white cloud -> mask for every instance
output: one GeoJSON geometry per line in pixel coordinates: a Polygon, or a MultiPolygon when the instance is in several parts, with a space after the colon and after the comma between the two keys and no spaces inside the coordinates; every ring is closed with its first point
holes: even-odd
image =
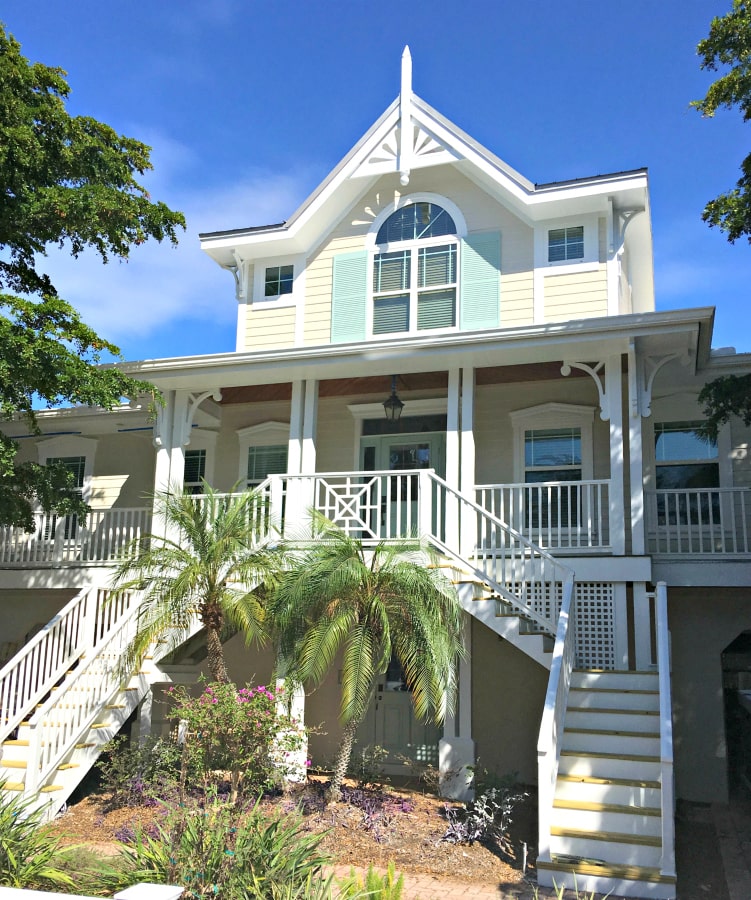
{"type": "Polygon", "coordinates": [[[145,179],[153,196],[184,212],[188,226],[177,247],[151,242],[133,249],[130,261],[102,263],[94,252],[86,252],[75,260],[64,251],[50,250],[48,258],[40,261],[41,268],[49,272],[61,296],[78,309],[83,319],[104,337],[120,345],[128,344],[127,354],[131,359],[139,336],[152,335],[156,329],[168,330],[172,324],[187,317],[196,320],[232,323],[237,315],[233,278],[199,250],[198,232],[280,222],[291,215],[310,189],[311,173],[301,172],[278,176],[256,170],[240,180],[209,187],[196,186],[197,161],[190,149],[164,138],[146,135],[145,140],[154,146],[155,171],[145,179]]]}

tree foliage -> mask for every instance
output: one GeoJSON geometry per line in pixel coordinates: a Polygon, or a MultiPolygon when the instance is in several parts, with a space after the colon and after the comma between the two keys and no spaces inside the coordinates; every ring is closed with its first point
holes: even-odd
{"type": "MultiPolygon", "coordinates": [[[[728,70],[712,84],[705,97],[691,103],[703,116],[712,117],[719,108],[739,109],[745,122],[751,121],[751,5],[748,0],[733,0],[733,7],[727,14],[712,20],[708,37],[698,44],[697,51],[701,59],[700,68],[712,71],[728,70]]],[[[713,227],[719,227],[731,242],[745,235],[751,243],[751,153],[741,162],[741,176],[734,189],[710,201],[704,209],[703,220],[713,227]]]]}
{"type": "Polygon", "coordinates": [[[706,384],[699,394],[698,399],[703,406],[705,421],[702,428],[702,435],[716,441],[720,428],[734,415],[740,416],[746,426],[751,425],[751,374],[721,376],[706,384]]]}
{"type": "Polygon", "coordinates": [[[175,649],[188,638],[194,614],[206,629],[208,662],[213,682],[229,682],[221,643],[228,629],[241,631],[248,641],[255,639],[262,643],[267,637],[265,595],[277,582],[284,560],[282,547],[270,547],[258,540],[265,530],[266,503],[262,496],[252,491],[226,496],[215,491],[204,482],[204,494],[198,497],[184,493],[177,487],[154,496],[154,518],[165,525],[167,536],[151,534],[142,537],[128,550],[116,573],[114,585],[118,590],[143,590],[138,617],[137,634],[123,658],[123,667],[129,669],[139,664],[154,641],[166,640],[168,652],[175,649]]]}
{"type": "Polygon", "coordinates": [[[338,658],[341,669],[340,719],[343,731],[329,794],[337,800],[349,762],[355,735],[372,699],[375,677],[386,669],[393,654],[403,667],[417,716],[441,721],[453,702],[455,690],[455,663],[463,648],[461,634],[461,610],[453,586],[430,561],[430,556],[417,541],[395,541],[370,548],[315,513],[315,543],[285,574],[271,602],[270,615],[279,636],[281,656],[294,678],[319,684],[338,658]]]}
{"type": "MultiPolygon", "coordinates": [[[[115,369],[96,366],[107,355],[117,358],[120,351],[84,323],[71,305],[61,298],[42,264],[49,247],[67,248],[75,258],[85,249],[92,249],[104,260],[128,258],[131,248],[151,238],[176,244],[178,228],[184,227],[184,216],[153,200],[137,178],[152,168],[149,147],[87,116],[71,116],[65,107],[70,91],[62,69],[28,61],[21,53],[19,44],[0,23],[0,419],[23,415],[32,431],[38,431],[33,405],[87,404],[109,408],[149,387],[115,369]]],[[[59,466],[15,465],[17,444],[0,432],[0,524],[13,524],[32,529],[32,504],[37,501],[43,508],[86,513],[66,471],[59,466]]]]}

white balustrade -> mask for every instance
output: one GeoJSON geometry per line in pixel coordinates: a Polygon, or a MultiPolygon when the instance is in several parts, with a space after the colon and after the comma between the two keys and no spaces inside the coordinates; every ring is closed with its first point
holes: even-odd
{"type": "Polygon", "coordinates": [[[477,503],[522,534],[530,541],[539,546],[560,551],[606,551],[610,549],[609,521],[609,480],[587,480],[564,482],[495,484],[478,485],[476,489],[477,503]]]}
{"type": "Polygon", "coordinates": [[[729,557],[750,554],[749,536],[751,507],[748,488],[700,488],[692,489],[645,491],[649,548],[652,554],[664,556],[700,556],[729,557]]]}
{"type": "Polygon", "coordinates": [[[150,531],[152,513],[149,507],[127,508],[114,508],[108,509],[91,509],[84,524],[75,516],[60,516],[56,514],[40,513],[34,515],[34,531],[29,533],[20,528],[8,526],[0,527],[0,566],[17,567],[56,566],[70,564],[102,563],[117,560],[129,544],[150,531]]]}

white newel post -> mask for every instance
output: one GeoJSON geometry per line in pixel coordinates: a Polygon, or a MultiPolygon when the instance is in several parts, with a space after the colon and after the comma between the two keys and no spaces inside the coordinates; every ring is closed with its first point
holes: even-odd
{"type": "MultiPolygon", "coordinates": [[[[303,686],[290,681],[283,676],[287,669],[286,660],[280,659],[278,667],[281,676],[276,679],[276,692],[281,695],[277,701],[277,714],[290,716],[292,725],[291,732],[296,733],[304,732],[305,716],[305,692],[303,686]]],[[[305,735],[299,748],[292,751],[281,750],[284,754],[283,764],[286,770],[285,781],[297,783],[305,781],[307,777],[308,742],[305,735]]],[[[280,740],[285,737],[281,733],[280,740]]]]}
{"type": "Polygon", "coordinates": [[[607,358],[605,372],[605,393],[609,418],[610,442],[610,472],[611,482],[609,495],[611,544],[614,555],[625,555],[625,512],[622,392],[621,355],[615,354],[607,358]]]}
{"type": "Polygon", "coordinates": [[[647,591],[646,584],[642,583],[633,583],[633,605],[635,664],[637,670],[648,670],[656,667],[657,661],[654,657],[653,650],[654,619],[652,604],[654,595],[647,591]]]}
{"type": "MultiPolygon", "coordinates": [[[[291,476],[298,476],[302,470],[302,459],[306,382],[301,380],[293,381],[290,415],[290,428],[289,432],[287,470],[291,476]]],[[[303,530],[307,522],[303,480],[298,477],[292,477],[287,482],[286,500],[284,510],[285,515],[284,530],[287,536],[298,534],[303,530]]]]}

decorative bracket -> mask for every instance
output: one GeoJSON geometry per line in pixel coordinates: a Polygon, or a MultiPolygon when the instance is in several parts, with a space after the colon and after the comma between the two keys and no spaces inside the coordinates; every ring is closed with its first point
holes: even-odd
{"type": "Polygon", "coordinates": [[[172,418],[168,415],[167,400],[164,405],[160,404],[156,406],[152,437],[152,444],[158,449],[162,449],[168,446],[168,438],[169,424],[172,418]]]}
{"type": "Polygon", "coordinates": [[[676,352],[662,357],[645,357],[643,365],[645,374],[644,385],[640,392],[639,399],[639,403],[642,417],[649,417],[651,414],[651,407],[653,387],[656,376],[662,367],[673,360],[678,359],[685,365],[689,358],[689,354],[685,352],[676,352]]]}
{"type": "Polygon", "coordinates": [[[186,446],[190,444],[191,432],[193,425],[193,421],[196,411],[203,401],[210,397],[217,402],[221,401],[222,395],[218,389],[213,389],[197,394],[189,394],[182,418],[182,422],[175,422],[175,428],[176,446],[186,446]]]}
{"type": "Polygon", "coordinates": [[[597,388],[600,405],[600,417],[604,422],[610,419],[609,399],[605,392],[604,377],[604,373],[605,361],[600,361],[593,367],[586,363],[576,362],[565,362],[561,368],[561,373],[564,377],[569,376],[573,367],[585,372],[592,378],[597,388]]]}

